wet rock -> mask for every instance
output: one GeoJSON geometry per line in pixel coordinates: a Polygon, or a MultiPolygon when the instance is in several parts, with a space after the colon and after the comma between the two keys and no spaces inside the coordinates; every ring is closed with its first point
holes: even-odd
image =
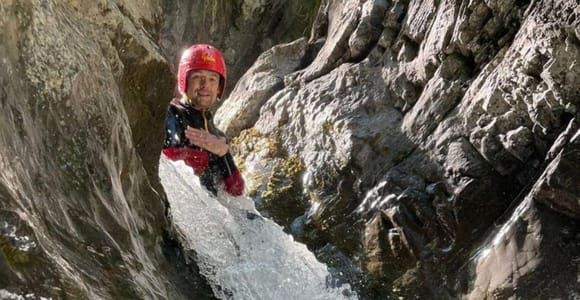
{"type": "Polygon", "coordinates": [[[28,289],[37,297],[72,298],[178,298],[192,290],[188,287],[176,287],[183,278],[170,276],[167,271],[168,262],[161,251],[164,244],[161,235],[167,224],[163,199],[155,188],[157,183],[156,162],[160,148],[161,130],[167,98],[172,89],[170,68],[152,38],[160,9],[158,1],[145,1],[139,4],[129,1],[30,1],[9,1],[0,3],[0,26],[3,34],[0,38],[0,100],[7,113],[0,114],[0,165],[4,174],[0,180],[0,207],[14,215],[0,217],[1,222],[9,222],[18,235],[23,232],[38,246],[24,256],[12,240],[1,238],[3,246],[2,263],[8,283],[1,288],[18,295],[28,289]],[[3,255],[9,252],[26,264],[14,264],[3,255]]]}
{"type": "Polygon", "coordinates": [[[73,288],[76,284],[58,271],[58,267],[52,262],[40,248],[41,247],[34,235],[34,231],[15,211],[0,210],[0,283],[4,292],[9,291],[16,295],[35,295],[38,297],[73,297],[82,295],[81,291],[77,290],[73,288]],[[40,285],[56,287],[52,290],[47,290],[40,285]],[[67,291],[64,290],[58,291],[57,287],[63,289],[67,287],[71,289],[67,291]]]}
{"type": "Polygon", "coordinates": [[[570,219],[558,214],[543,206],[537,205],[529,197],[513,211],[511,217],[493,232],[474,252],[467,267],[460,274],[470,285],[469,289],[464,283],[459,285],[465,290],[464,298],[498,297],[502,298],[519,297],[526,298],[541,295],[552,295],[565,298],[579,297],[580,292],[578,288],[577,277],[580,237],[577,233],[580,228],[577,219],[570,219]]]}
{"type": "Polygon", "coordinates": [[[330,275],[327,279],[327,284],[332,287],[337,287],[347,283],[352,283],[356,289],[358,285],[362,284],[363,279],[363,275],[357,266],[343,253],[335,246],[331,244],[327,244],[316,252],[317,259],[318,259],[326,263],[329,267],[329,271],[330,275]]]}
{"type": "Polygon", "coordinates": [[[363,243],[365,251],[362,261],[363,269],[374,278],[380,278],[378,282],[371,280],[368,284],[374,287],[372,288],[378,290],[384,295],[386,290],[392,291],[392,282],[403,274],[409,268],[414,266],[415,260],[407,244],[404,235],[400,232],[401,228],[395,228],[389,220],[387,216],[382,213],[378,213],[368,221],[365,228],[363,243]]]}
{"type": "MultiPolygon", "coordinates": [[[[482,239],[499,222],[509,216],[534,185],[540,203],[568,216],[577,215],[576,162],[573,130],[561,136],[570,120],[578,118],[578,14],[577,6],[567,1],[539,2],[517,1],[474,1],[459,3],[451,1],[392,1],[386,3],[379,40],[363,38],[364,47],[348,48],[346,41],[357,40],[370,19],[367,9],[378,1],[367,1],[363,3],[326,1],[319,12],[313,31],[314,40],[326,42],[312,63],[286,77],[286,87],[264,102],[254,128],[265,135],[279,133],[285,150],[302,158],[306,167],[310,223],[346,253],[360,258],[367,272],[384,285],[447,297],[466,295],[481,297],[524,295],[518,288],[525,285],[500,280],[490,285],[484,279],[472,295],[445,279],[469,261],[469,252],[483,243],[482,239]],[[350,210],[356,210],[355,232],[343,224],[354,216],[350,210]],[[396,266],[398,259],[409,263],[396,266]],[[340,233],[347,233],[348,244],[340,233]]],[[[527,268],[523,259],[515,264],[526,274],[526,287],[542,276],[533,258],[527,268]]],[[[549,248],[554,239],[535,245],[532,237],[525,237],[530,244],[513,251],[524,253],[549,248]]],[[[486,276],[483,270],[482,277],[472,273],[464,275],[468,285],[486,276]]],[[[550,292],[556,285],[544,284],[546,295],[560,295],[558,291],[550,292]]],[[[552,217],[546,217],[541,226],[553,226],[552,217]]],[[[525,222],[516,229],[524,236],[525,222]]],[[[575,257],[570,245],[568,258],[575,257]]]]}
{"type": "Polygon", "coordinates": [[[406,170],[398,168],[392,168],[385,175],[380,182],[367,192],[364,199],[357,209],[358,213],[368,216],[371,216],[377,212],[392,206],[392,201],[406,189],[410,188],[414,190],[425,190],[425,180],[416,175],[408,173],[406,170]]]}
{"type": "Polygon", "coordinates": [[[162,195],[158,197],[156,165],[166,104],[172,93],[175,63],[181,47],[194,42],[211,42],[223,49],[230,66],[232,83],[264,49],[269,49],[243,79],[219,115],[229,134],[253,135],[237,144],[253,194],[294,201],[273,201],[272,213],[288,224],[302,215],[304,241],[318,249],[330,242],[343,254],[361,263],[374,282],[367,287],[379,297],[386,287],[404,291],[403,297],[577,298],[578,248],[578,110],[580,90],[579,6],[572,1],[332,1],[311,2],[215,1],[211,2],[153,1],[68,1],[64,4],[53,1],[12,1],[0,3],[0,100],[5,112],[0,116],[1,166],[0,201],[18,234],[35,229],[33,267],[22,266],[21,243],[5,230],[1,239],[0,282],[19,295],[19,286],[36,286],[39,297],[179,298],[186,285],[172,286],[181,279],[168,276],[159,240],[165,221],[162,195]],[[311,19],[315,19],[309,40],[297,40],[311,19]],[[56,289],[71,291],[69,295],[51,294],[56,289]],[[278,42],[297,41],[273,47],[278,42]]]}
{"type": "Polygon", "coordinates": [[[246,179],[246,193],[253,198],[256,206],[264,216],[271,218],[284,227],[288,231],[292,231],[293,220],[305,213],[306,205],[303,193],[302,179],[304,166],[300,158],[294,154],[290,156],[283,150],[279,136],[275,135],[264,136],[254,130],[247,130],[233,140],[232,144],[236,151],[236,159],[240,162],[238,166],[246,179]]]}
{"type": "Polygon", "coordinates": [[[517,195],[512,189],[514,186],[518,187],[517,183],[513,182],[511,178],[501,178],[501,176],[489,176],[478,179],[464,178],[454,185],[452,200],[453,214],[455,216],[457,232],[454,233],[458,242],[465,243],[470,243],[477,239],[479,235],[483,233],[487,227],[491,226],[494,220],[500,216],[510,205],[510,200],[517,195]]]}
{"type": "Polygon", "coordinates": [[[546,168],[545,172],[538,180],[532,192],[532,196],[534,200],[544,204],[557,211],[571,217],[576,218],[580,216],[580,186],[578,183],[578,179],[580,167],[580,131],[576,122],[572,121],[567,131],[563,132],[563,136],[567,136],[569,140],[563,148],[558,153],[546,168]]]}

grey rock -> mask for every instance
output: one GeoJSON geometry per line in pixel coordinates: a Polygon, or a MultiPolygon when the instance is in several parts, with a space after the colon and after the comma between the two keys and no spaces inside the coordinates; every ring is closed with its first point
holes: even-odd
{"type": "Polygon", "coordinates": [[[431,4],[429,5],[424,5],[419,1],[409,1],[408,6],[406,9],[407,13],[401,29],[401,33],[418,44],[422,44],[421,43],[425,36],[429,26],[432,22],[436,12],[436,6],[431,4]]]}
{"type": "Polygon", "coordinates": [[[455,180],[465,176],[473,178],[480,178],[490,174],[491,167],[485,162],[485,160],[469,142],[465,138],[461,138],[449,144],[449,149],[445,160],[446,176],[451,179],[455,180]]]}
{"type": "Polygon", "coordinates": [[[291,87],[282,90],[265,103],[261,110],[260,117],[254,128],[265,134],[281,133],[282,140],[286,141],[284,147],[292,154],[296,154],[302,157],[309,172],[334,174],[341,171],[352,158],[354,164],[364,169],[388,165],[393,165],[394,161],[409,152],[412,148],[396,126],[400,119],[400,113],[390,106],[377,106],[383,97],[380,77],[362,77],[369,72],[363,67],[345,65],[331,73],[308,83],[297,90],[291,87]],[[351,96],[343,97],[345,91],[352,91],[351,96]],[[377,164],[377,160],[385,163],[377,164]],[[359,102],[358,99],[367,99],[359,102]]]}
{"type": "MultiPolygon", "coordinates": [[[[448,112],[452,110],[460,99],[464,92],[462,80],[449,80],[444,78],[448,64],[447,61],[440,66],[439,70],[435,73],[433,78],[425,86],[421,95],[413,107],[405,116],[402,123],[402,127],[406,134],[411,137],[413,141],[420,141],[425,139],[446,116],[448,112]]],[[[456,75],[465,67],[458,61],[449,64],[454,64],[456,75]]],[[[454,60],[451,56],[448,60],[454,60]]]]}
{"type": "MultiPolygon", "coordinates": [[[[288,153],[300,155],[307,168],[306,190],[311,200],[311,223],[340,247],[347,249],[357,247],[340,240],[342,236],[361,244],[360,252],[346,253],[360,258],[366,270],[380,282],[403,288],[408,283],[406,291],[431,291],[430,297],[480,297],[525,295],[517,287],[532,285],[531,281],[488,283],[491,267],[480,274],[462,273],[469,282],[478,281],[477,290],[469,290],[469,284],[453,284],[442,279],[457,268],[441,271],[440,264],[456,254],[456,260],[469,264],[468,252],[482,243],[480,239],[499,222],[509,217],[520,218],[513,210],[533,188],[534,200],[554,210],[542,210],[541,215],[565,214],[573,219],[578,217],[578,182],[576,149],[573,129],[562,135],[568,122],[578,118],[578,6],[571,2],[473,1],[459,3],[452,1],[391,1],[383,8],[375,1],[325,1],[318,13],[310,43],[314,40],[325,43],[312,62],[304,68],[286,77],[286,87],[265,101],[253,129],[266,135],[279,134],[288,153]],[[351,221],[353,210],[362,226],[353,233],[344,224],[351,221]],[[377,23],[372,8],[384,15],[381,26],[369,26],[377,23]],[[406,281],[419,268],[423,274],[421,279],[406,281]],[[375,41],[375,31],[367,28],[383,28],[375,41]]],[[[513,238],[530,240],[530,246],[520,247],[512,253],[526,253],[549,261],[552,239],[536,244],[529,235],[517,233],[513,238]]],[[[510,273],[520,270],[538,282],[542,271],[531,258],[530,265],[508,264],[499,272],[506,278],[522,278],[510,273]]],[[[544,295],[562,295],[553,285],[542,283],[544,295]]],[[[516,231],[529,225],[537,233],[535,220],[525,220],[516,231]]],[[[553,217],[545,217],[541,226],[556,227],[553,217]]],[[[569,257],[577,257],[570,245],[569,257]]]]}
{"type": "Polygon", "coordinates": [[[532,192],[532,198],[536,201],[547,205],[558,212],[565,214],[571,217],[577,217],[580,213],[580,181],[576,175],[577,171],[580,166],[580,130],[573,120],[567,131],[563,132],[561,136],[567,136],[569,140],[553,159],[546,168],[545,171],[536,183],[532,192]]]}
{"type": "Polygon", "coordinates": [[[162,250],[170,248],[160,236],[168,224],[163,199],[159,193],[156,169],[160,148],[160,142],[166,102],[172,91],[172,77],[169,67],[152,38],[160,11],[160,3],[155,1],[4,1],[0,5],[0,99],[3,109],[0,119],[0,163],[3,175],[0,181],[0,227],[2,294],[12,293],[14,297],[53,298],[185,298],[185,294],[198,295],[204,294],[184,285],[182,275],[174,276],[169,270],[176,266],[163,255],[162,250]],[[27,239],[30,244],[23,244],[17,239],[27,239]]]}
{"type": "Polygon", "coordinates": [[[284,77],[297,69],[301,63],[306,51],[306,40],[303,38],[288,44],[279,45],[265,52],[258,58],[254,64],[244,75],[236,85],[230,96],[216,113],[217,126],[223,130],[229,136],[237,136],[241,130],[252,127],[258,118],[260,109],[267,100],[284,87],[284,77]]]}
{"type": "Polygon", "coordinates": [[[325,19],[318,19],[326,25],[326,36],[325,43],[312,63],[305,69],[293,75],[294,81],[307,82],[326,74],[332,69],[349,60],[352,56],[348,49],[349,38],[358,26],[361,14],[360,0],[351,0],[343,1],[329,0],[327,5],[320,7],[326,11],[318,16],[325,16],[325,19]]]}
{"type": "Polygon", "coordinates": [[[533,142],[533,136],[532,131],[528,128],[523,126],[516,129],[512,130],[508,132],[504,135],[499,136],[501,141],[504,148],[522,162],[527,161],[533,152],[530,148],[533,142]]]}
{"type": "Polygon", "coordinates": [[[65,1],[5,1],[0,4],[0,99],[3,109],[0,119],[0,199],[2,220],[10,224],[0,224],[0,245],[15,256],[0,256],[0,281],[12,292],[32,291],[43,298],[185,298],[193,296],[191,286],[167,270],[173,268],[163,255],[161,234],[168,222],[156,173],[165,108],[174,87],[174,67],[181,48],[194,42],[210,42],[223,49],[231,71],[231,87],[262,51],[268,49],[236,87],[217,115],[221,125],[232,136],[256,135],[237,147],[247,163],[244,174],[253,190],[264,191],[269,180],[254,177],[258,171],[269,174],[288,157],[300,157],[305,171],[291,187],[303,187],[310,206],[292,217],[303,214],[304,234],[316,236],[310,247],[331,242],[339,252],[360,263],[371,280],[369,295],[410,298],[578,298],[578,220],[580,213],[578,182],[578,110],[580,90],[580,5],[574,1],[389,1],[325,0],[319,2],[279,1],[101,1],[65,1]],[[35,266],[18,268],[19,259],[35,258],[35,266]],[[299,39],[314,18],[309,40],[299,39]],[[30,237],[30,244],[13,238],[13,234],[30,237]]]}
{"type": "Polygon", "coordinates": [[[387,6],[387,1],[383,0],[370,0],[372,1],[367,1],[362,4],[362,11],[358,25],[350,37],[348,42],[350,55],[354,61],[365,57],[370,50],[375,45],[383,30],[382,22],[387,6]]]}

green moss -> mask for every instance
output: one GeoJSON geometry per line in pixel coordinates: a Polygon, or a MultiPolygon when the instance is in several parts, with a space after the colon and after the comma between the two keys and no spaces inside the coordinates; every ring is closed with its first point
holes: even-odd
{"type": "Polygon", "coordinates": [[[323,132],[326,135],[331,135],[331,134],[334,130],[334,126],[332,122],[328,121],[325,121],[322,126],[323,132]]]}
{"type": "Polygon", "coordinates": [[[265,136],[253,128],[242,131],[239,136],[232,139],[230,145],[234,150],[236,164],[243,174],[245,170],[244,162],[250,153],[257,153],[266,150],[267,153],[265,158],[271,158],[284,156],[285,152],[282,148],[279,133],[277,133],[267,136],[265,136]]]}
{"type": "Polygon", "coordinates": [[[287,228],[295,218],[303,214],[306,209],[306,200],[302,191],[301,177],[304,170],[304,165],[298,156],[290,156],[274,166],[272,173],[266,185],[266,189],[262,192],[260,196],[263,202],[258,207],[261,211],[265,211],[279,224],[287,228]]]}
{"type": "MultiPolygon", "coordinates": [[[[91,174],[88,173],[87,164],[89,153],[86,141],[89,138],[88,133],[85,128],[70,129],[69,138],[59,140],[56,148],[52,149],[62,176],[61,184],[66,185],[65,190],[72,191],[79,193],[87,193],[89,184],[87,182],[90,178],[91,174]]],[[[52,128],[57,128],[55,124],[52,128]]]]}
{"type": "Polygon", "coordinates": [[[130,124],[133,142],[142,161],[150,181],[155,184],[158,180],[157,167],[161,145],[158,141],[163,140],[163,125],[167,106],[173,96],[173,91],[175,79],[167,62],[156,58],[138,39],[126,32],[121,31],[111,40],[124,67],[120,83],[120,89],[124,107],[130,124]]]}
{"type": "Polygon", "coordinates": [[[0,235],[0,249],[2,253],[4,258],[9,265],[15,268],[25,267],[30,265],[32,260],[30,256],[27,252],[22,251],[13,246],[11,242],[6,238],[0,235]]]}
{"type": "MultiPolygon", "coordinates": [[[[404,273],[397,278],[392,284],[392,291],[395,296],[404,299],[413,298],[419,299],[433,297],[433,296],[424,286],[425,279],[421,270],[417,264],[415,267],[409,269],[404,273]]],[[[438,299],[449,299],[447,298],[435,298],[438,299]]],[[[376,284],[380,284],[379,280],[376,284]]]]}
{"type": "Polygon", "coordinates": [[[304,169],[304,166],[301,160],[298,156],[291,156],[274,167],[272,175],[267,185],[267,189],[262,193],[261,197],[267,202],[276,202],[276,200],[282,198],[286,195],[291,194],[301,194],[301,188],[299,184],[300,176],[304,169]]]}
{"type": "Polygon", "coordinates": [[[270,216],[280,225],[287,226],[291,223],[293,219],[303,214],[306,208],[306,201],[302,192],[301,177],[304,170],[304,165],[299,156],[295,155],[288,155],[283,147],[282,140],[278,132],[266,136],[254,129],[243,130],[240,135],[232,141],[232,145],[239,150],[236,157],[238,167],[244,173],[245,167],[243,163],[250,154],[255,153],[262,153],[262,158],[266,160],[270,160],[275,163],[271,173],[262,174],[244,174],[245,176],[253,176],[254,182],[258,182],[265,177],[266,185],[253,186],[252,190],[248,191],[248,195],[252,197],[257,197],[261,200],[257,206],[260,211],[270,216]]]}

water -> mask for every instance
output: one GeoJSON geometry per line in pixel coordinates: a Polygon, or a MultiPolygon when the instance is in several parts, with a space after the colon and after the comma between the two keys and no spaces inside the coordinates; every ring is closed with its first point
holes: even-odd
{"type": "Polygon", "coordinates": [[[209,196],[191,170],[182,162],[172,162],[161,156],[159,167],[159,175],[166,192],[171,208],[171,216],[184,244],[185,250],[195,252],[194,259],[201,272],[207,279],[217,297],[221,299],[358,299],[347,284],[337,287],[332,286],[333,279],[325,265],[317,261],[314,255],[302,244],[295,242],[291,236],[283,232],[281,227],[268,219],[263,218],[255,208],[252,200],[244,197],[235,198],[221,192],[217,197],[209,196]]]}

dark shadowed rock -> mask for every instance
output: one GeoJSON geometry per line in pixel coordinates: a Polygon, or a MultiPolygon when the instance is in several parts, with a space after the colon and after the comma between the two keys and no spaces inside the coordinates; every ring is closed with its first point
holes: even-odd
{"type": "Polygon", "coordinates": [[[466,299],[479,299],[488,297],[501,298],[511,298],[559,297],[567,299],[573,299],[580,296],[580,291],[577,278],[579,265],[580,240],[578,219],[571,219],[557,213],[542,205],[536,204],[529,196],[512,214],[509,219],[489,235],[487,240],[479,246],[467,265],[457,277],[459,286],[464,290],[466,299]]]}
{"type": "Polygon", "coordinates": [[[546,168],[544,173],[538,180],[536,185],[532,191],[533,198],[537,201],[559,212],[574,218],[580,216],[580,186],[577,173],[580,168],[580,131],[576,122],[572,121],[567,129],[562,135],[567,141],[565,145],[554,158],[546,168]]]}

